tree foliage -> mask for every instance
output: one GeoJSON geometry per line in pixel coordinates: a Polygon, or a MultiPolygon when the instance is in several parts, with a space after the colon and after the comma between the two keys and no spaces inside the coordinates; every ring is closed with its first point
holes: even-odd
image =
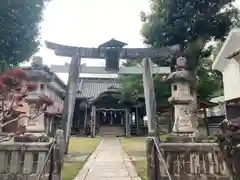
{"type": "MultiPolygon", "coordinates": [[[[215,43],[218,45],[210,45],[206,46],[210,41],[221,42],[232,27],[239,24],[239,10],[232,5],[233,0],[217,1],[219,0],[204,0],[200,1],[186,0],[150,0],[150,7],[151,10],[149,14],[142,12],[141,16],[143,23],[142,34],[144,38],[144,43],[148,44],[155,48],[180,44],[180,53],[188,58],[187,59],[188,69],[192,71],[197,75],[199,80],[197,86],[198,95],[200,99],[208,99],[212,96],[222,94],[222,86],[220,73],[211,70],[211,65],[218,50],[221,43],[215,43]]],[[[143,91],[141,77],[133,75],[122,77],[122,91],[129,94],[135,94],[143,91]]],[[[169,85],[164,82],[165,76],[154,76],[156,99],[158,104],[166,102],[168,98],[171,94],[169,85]]],[[[159,61],[153,60],[156,64],[163,66],[169,66],[173,69],[175,62],[175,57],[159,61]]]]}
{"type": "MultiPolygon", "coordinates": [[[[222,95],[222,84],[221,75],[219,72],[213,71],[211,69],[211,65],[213,60],[210,58],[206,58],[202,60],[202,62],[198,68],[198,79],[197,90],[198,98],[202,100],[207,100],[213,97],[222,95]]],[[[131,98],[135,99],[139,97],[144,97],[143,84],[142,75],[126,75],[120,77],[121,89],[121,91],[125,94],[125,98],[131,98]]],[[[154,75],[153,77],[154,83],[155,93],[157,104],[164,104],[168,103],[168,99],[171,95],[171,90],[170,85],[166,80],[167,75],[154,75]]],[[[127,66],[132,66],[135,64],[131,62],[132,63],[127,63],[123,65],[127,66]]]]}
{"type": "Polygon", "coordinates": [[[223,90],[222,77],[221,73],[217,71],[213,71],[211,68],[213,60],[208,58],[206,58],[201,60],[201,63],[198,67],[198,81],[197,90],[198,98],[201,100],[209,100],[210,98],[223,95],[223,90]]]}
{"type": "Polygon", "coordinates": [[[1,24],[0,31],[0,61],[6,61],[10,65],[16,65],[24,61],[26,61],[38,50],[39,44],[39,24],[42,19],[42,13],[45,3],[49,0],[26,0],[22,1],[14,0],[3,0],[0,4],[0,20],[1,24]]]}
{"type": "Polygon", "coordinates": [[[150,14],[146,14],[141,18],[146,21],[143,25],[142,33],[146,44],[150,44],[155,47],[174,45],[179,44],[181,48],[181,53],[185,54],[188,60],[188,65],[190,69],[195,69],[198,65],[198,63],[202,56],[202,53],[207,42],[218,39],[224,39],[230,28],[238,23],[239,15],[239,10],[232,5],[233,0],[226,0],[222,1],[216,0],[204,0],[200,1],[194,0],[151,0],[151,10],[150,14]]]}
{"type": "MultiPolygon", "coordinates": [[[[28,104],[26,99],[28,95],[28,92],[37,90],[37,84],[31,83],[30,78],[24,70],[19,68],[13,68],[9,69],[0,75],[0,128],[4,127],[11,123],[23,120],[23,121],[28,120],[34,119],[46,111],[48,107],[53,105],[53,101],[46,96],[41,96],[35,104],[34,110],[35,114],[28,114],[28,104]]],[[[23,126],[25,126],[25,123],[19,123],[23,126]]]]}

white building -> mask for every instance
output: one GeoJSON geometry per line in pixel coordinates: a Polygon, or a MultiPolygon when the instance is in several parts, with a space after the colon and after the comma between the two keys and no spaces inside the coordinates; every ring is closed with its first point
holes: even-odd
{"type": "Polygon", "coordinates": [[[219,104],[218,105],[210,108],[207,108],[206,113],[207,113],[207,117],[223,116],[225,116],[226,112],[225,107],[225,103],[224,96],[220,96],[220,97],[213,98],[209,101],[215,103],[219,104]]]}
{"type": "Polygon", "coordinates": [[[240,97],[240,29],[236,27],[236,29],[231,30],[219,53],[216,58],[212,66],[212,68],[221,72],[223,76],[224,90],[224,95],[225,101],[227,101],[238,98],[240,97]]]}
{"type": "Polygon", "coordinates": [[[235,28],[230,31],[226,40],[223,45],[212,66],[212,68],[221,72],[223,76],[224,94],[224,98],[226,105],[226,111],[228,119],[233,119],[239,117],[240,117],[239,104],[240,106],[240,30],[239,28],[235,28]]]}

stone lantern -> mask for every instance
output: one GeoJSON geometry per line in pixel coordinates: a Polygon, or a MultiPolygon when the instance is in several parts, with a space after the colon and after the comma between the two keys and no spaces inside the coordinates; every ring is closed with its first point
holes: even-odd
{"type": "MultiPolygon", "coordinates": [[[[34,58],[32,64],[32,65],[27,71],[28,76],[30,77],[31,81],[35,83],[38,87],[35,91],[31,92],[28,93],[28,98],[29,114],[34,117],[36,114],[35,109],[36,103],[39,99],[39,96],[46,95],[47,95],[48,92],[47,85],[52,81],[53,77],[48,74],[44,69],[44,65],[42,63],[42,59],[39,57],[34,58]]],[[[44,113],[40,114],[40,115],[33,119],[28,120],[26,128],[28,132],[41,133],[45,132],[45,127],[44,122],[45,116],[44,118],[44,113]]]]}
{"type": "Polygon", "coordinates": [[[193,87],[193,85],[196,81],[196,80],[192,74],[187,70],[186,69],[186,59],[183,57],[179,57],[177,60],[176,66],[175,67],[176,71],[172,73],[168,76],[168,81],[172,82],[171,83],[171,89],[172,95],[169,99],[169,102],[174,105],[174,119],[175,119],[173,127],[173,133],[186,134],[194,134],[197,130],[197,122],[196,117],[194,117],[192,110],[192,106],[194,105],[194,101],[196,101],[196,96],[195,91],[193,87]]]}

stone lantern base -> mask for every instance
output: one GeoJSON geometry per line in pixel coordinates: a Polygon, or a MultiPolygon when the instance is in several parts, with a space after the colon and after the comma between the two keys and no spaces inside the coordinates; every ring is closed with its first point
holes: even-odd
{"type": "Polygon", "coordinates": [[[28,120],[26,123],[26,128],[27,132],[39,133],[43,133],[45,132],[44,121],[44,114],[42,114],[40,115],[34,119],[28,120]]]}

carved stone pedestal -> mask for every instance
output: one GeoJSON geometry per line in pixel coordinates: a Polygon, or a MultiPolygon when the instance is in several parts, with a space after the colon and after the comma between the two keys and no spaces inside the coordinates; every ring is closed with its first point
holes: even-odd
{"type": "Polygon", "coordinates": [[[192,134],[183,134],[175,133],[171,133],[166,140],[166,142],[173,143],[183,143],[194,142],[194,139],[192,138],[192,134]]]}
{"type": "Polygon", "coordinates": [[[42,114],[40,115],[34,119],[27,120],[26,123],[26,131],[28,132],[23,135],[15,136],[14,141],[19,142],[48,142],[49,140],[49,138],[45,132],[44,121],[44,114],[42,114]]]}
{"type": "Polygon", "coordinates": [[[173,132],[178,134],[181,135],[186,135],[195,136],[198,131],[195,124],[195,119],[193,120],[192,121],[193,117],[190,111],[191,107],[187,107],[192,105],[182,105],[179,104],[175,105],[174,113],[175,121],[173,127],[173,132]]]}
{"type": "Polygon", "coordinates": [[[49,142],[50,139],[46,134],[42,133],[43,134],[37,133],[26,133],[23,135],[18,135],[14,136],[14,142],[49,142]]]}
{"type": "Polygon", "coordinates": [[[44,123],[44,114],[42,114],[40,115],[34,119],[28,120],[26,126],[26,128],[27,132],[40,133],[41,133],[45,132],[44,123]]]}

